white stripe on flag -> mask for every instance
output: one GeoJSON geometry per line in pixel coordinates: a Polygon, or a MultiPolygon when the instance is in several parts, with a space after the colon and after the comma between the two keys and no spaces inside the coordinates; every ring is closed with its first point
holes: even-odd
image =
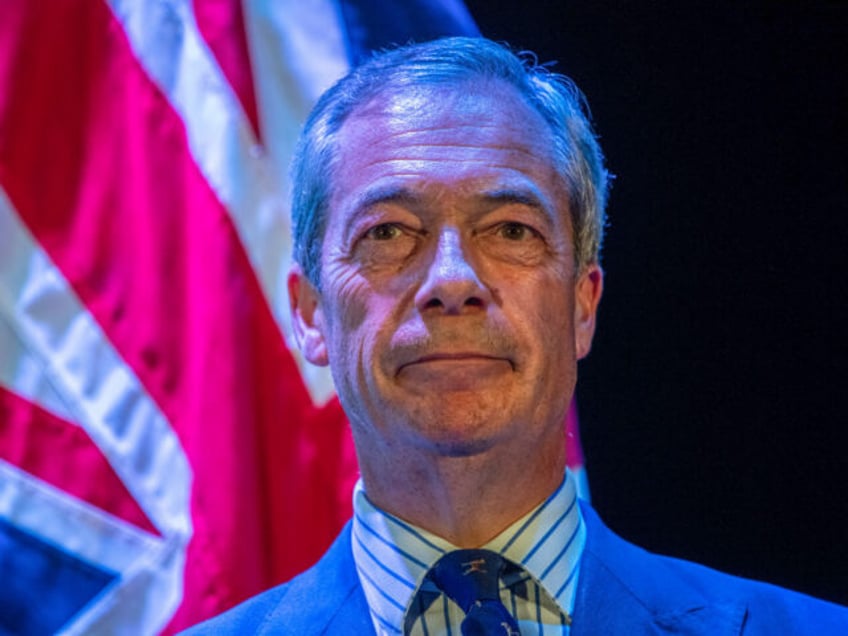
{"type": "Polygon", "coordinates": [[[280,0],[247,2],[245,6],[245,21],[254,73],[258,110],[262,128],[263,140],[279,182],[288,187],[287,174],[296,139],[311,108],[318,97],[350,69],[336,3],[329,0],[280,0]]]}
{"type": "Polygon", "coordinates": [[[0,365],[0,382],[27,399],[84,428],[152,522],[166,536],[178,537],[186,543],[191,531],[189,504],[191,473],[188,461],[172,428],[90,314],[80,302],[65,279],[21,223],[4,190],[0,187],[0,319],[10,327],[0,330],[0,352],[19,353],[23,358],[11,358],[0,365]]]}
{"type": "MultiPolygon", "coordinates": [[[[337,3],[330,0],[249,0],[244,3],[245,23],[254,75],[257,105],[268,162],[285,201],[286,232],[290,232],[288,213],[289,190],[288,170],[295,143],[301,127],[314,103],[324,91],[347,72],[349,65],[337,3]]],[[[282,328],[305,381],[315,402],[322,405],[334,391],[329,368],[312,366],[304,361],[298,348],[293,346],[285,274],[291,255],[290,235],[286,234],[286,251],[277,255],[283,271],[274,284],[274,291],[270,296],[275,315],[282,328]]],[[[247,244],[248,251],[257,249],[247,244]]]]}
{"type": "Polygon", "coordinates": [[[164,540],[74,497],[7,462],[0,458],[0,516],[20,529],[59,547],[65,552],[103,568],[120,574],[134,564],[140,555],[161,550],[164,540]]]}
{"type": "Polygon", "coordinates": [[[0,459],[0,517],[26,532],[96,566],[117,572],[120,577],[64,629],[63,633],[74,634],[93,633],[95,625],[98,633],[118,634],[130,628],[134,634],[152,634],[161,629],[180,601],[181,596],[184,547],[172,538],[160,538],[149,534],[20,470],[0,459]],[[123,626],[118,631],[110,630],[109,626],[123,626]]]}

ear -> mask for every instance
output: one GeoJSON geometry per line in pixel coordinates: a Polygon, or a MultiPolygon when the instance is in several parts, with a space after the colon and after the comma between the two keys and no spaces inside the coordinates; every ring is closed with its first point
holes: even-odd
{"type": "Polygon", "coordinates": [[[578,277],[575,288],[575,313],[574,320],[575,342],[575,351],[577,359],[582,359],[589,353],[595,329],[597,312],[603,289],[603,272],[598,264],[591,264],[583,267],[578,277]]]}
{"type": "Polygon", "coordinates": [[[327,366],[329,361],[324,332],[325,327],[323,313],[320,301],[320,294],[308,279],[299,264],[294,264],[290,270],[287,282],[288,287],[293,334],[297,344],[306,359],[313,364],[320,366],[327,366]]]}

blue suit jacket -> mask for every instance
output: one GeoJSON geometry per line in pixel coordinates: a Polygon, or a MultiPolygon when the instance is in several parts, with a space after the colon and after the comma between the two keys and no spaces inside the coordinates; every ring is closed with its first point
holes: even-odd
{"type": "MultiPolygon", "coordinates": [[[[770,585],[734,577],[688,562],[651,554],[623,540],[606,528],[589,505],[581,505],[588,531],[575,604],[572,636],[660,634],[747,635],[848,635],[848,609],[770,585]]],[[[374,635],[374,630],[352,557],[349,523],[318,564],[292,581],[272,589],[189,631],[192,636],[207,634],[279,634],[374,635]]]]}

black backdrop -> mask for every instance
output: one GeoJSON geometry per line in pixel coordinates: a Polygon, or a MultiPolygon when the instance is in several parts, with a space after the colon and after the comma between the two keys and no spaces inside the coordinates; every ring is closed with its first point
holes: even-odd
{"type": "Polygon", "coordinates": [[[594,350],[580,366],[578,399],[593,502],[612,529],[646,548],[698,561],[733,573],[768,580],[848,605],[848,263],[848,171],[846,165],[848,2],[771,2],[517,1],[467,0],[483,35],[538,52],[541,61],[559,60],[556,69],[573,77],[587,95],[614,180],[604,258],[606,286],[594,350]]]}

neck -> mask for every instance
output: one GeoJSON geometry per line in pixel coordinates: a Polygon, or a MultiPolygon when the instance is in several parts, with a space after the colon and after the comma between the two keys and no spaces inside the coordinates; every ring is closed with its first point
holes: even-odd
{"type": "Polygon", "coordinates": [[[499,446],[469,455],[444,455],[430,449],[417,449],[400,453],[384,449],[373,458],[360,450],[359,460],[366,491],[370,500],[381,509],[435,534],[461,548],[481,547],[546,499],[561,483],[565,468],[565,447],[561,436],[552,443],[521,449],[499,446]]]}

